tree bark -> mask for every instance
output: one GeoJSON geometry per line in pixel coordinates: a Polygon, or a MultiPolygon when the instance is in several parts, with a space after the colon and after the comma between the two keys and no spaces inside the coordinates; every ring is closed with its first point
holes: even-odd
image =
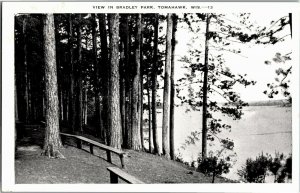
{"type": "Polygon", "coordinates": [[[171,56],[171,48],[172,28],[172,21],[171,14],[167,14],[167,24],[166,43],[166,51],[165,70],[164,85],[163,104],[163,113],[162,132],[162,140],[163,154],[168,158],[170,157],[169,138],[169,100],[170,94],[169,96],[170,82],[170,76],[171,56]]]}
{"type": "Polygon", "coordinates": [[[157,126],[157,120],[156,116],[157,114],[156,105],[157,85],[157,79],[158,53],[158,33],[159,21],[158,14],[155,14],[154,36],[154,51],[152,71],[152,75],[151,79],[152,83],[152,122],[153,136],[153,140],[154,150],[153,150],[155,154],[161,154],[161,152],[159,144],[157,126]]]}
{"type": "MultiPolygon", "coordinates": [[[[85,82],[84,87],[84,109],[83,113],[84,125],[87,125],[87,118],[88,102],[88,95],[87,97],[88,89],[88,84],[89,83],[85,82]]],[[[88,45],[88,43],[89,39],[88,41],[88,37],[86,34],[85,41],[85,47],[86,51],[88,48],[89,43],[88,45]]],[[[88,31],[86,28],[86,32],[88,35],[88,31]]]]}
{"type": "Polygon", "coordinates": [[[47,14],[44,18],[43,34],[44,36],[44,47],[45,69],[45,77],[46,111],[46,119],[45,138],[43,152],[44,155],[51,157],[64,158],[64,157],[59,150],[62,146],[60,137],[59,132],[59,119],[58,89],[57,80],[56,57],[55,45],[54,22],[54,18],[53,14],[47,14]]]}
{"type": "MultiPolygon", "coordinates": [[[[58,91],[59,109],[59,117],[60,123],[63,123],[64,119],[64,103],[63,92],[64,88],[63,85],[64,79],[60,70],[59,70],[63,65],[63,61],[62,63],[63,58],[60,52],[57,51],[56,55],[57,59],[57,73],[58,91]],[[60,78],[61,77],[63,78],[60,78]]],[[[54,18],[55,32],[55,42],[57,42],[57,48],[59,47],[60,41],[60,34],[58,29],[59,27],[58,23],[57,21],[56,23],[54,18]]]]}
{"type": "Polygon", "coordinates": [[[29,90],[28,85],[29,87],[28,80],[28,75],[27,52],[27,20],[28,20],[27,16],[25,16],[23,22],[23,38],[24,43],[23,47],[24,55],[24,79],[25,89],[24,93],[25,109],[25,123],[29,123],[30,116],[29,109],[29,90]]]}
{"type": "Polygon", "coordinates": [[[81,14],[79,14],[79,18],[78,19],[79,23],[78,25],[77,34],[78,38],[77,38],[78,56],[78,65],[77,63],[78,71],[78,106],[77,115],[78,117],[77,122],[77,126],[80,133],[83,133],[83,118],[82,114],[83,110],[83,94],[82,75],[82,45],[81,47],[82,42],[82,38],[81,19],[81,14]]]}
{"type": "Polygon", "coordinates": [[[126,14],[124,14],[122,19],[123,25],[123,30],[122,37],[124,44],[124,64],[126,73],[125,80],[125,96],[126,100],[125,105],[126,114],[125,115],[125,127],[126,127],[125,131],[125,135],[123,140],[123,144],[125,148],[131,149],[132,147],[132,88],[131,65],[129,61],[130,51],[130,47],[131,43],[130,39],[129,26],[130,15],[126,14]]]}
{"type": "Polygon", "coordinates": [[[121,15],[120,18],[120,39],[121,37],[120,56],[121,60],[120,61],[120,91],[121,95],[120,99],[121,107],[122,130],[122,147],[128,148],[127,147],[127,139],[126,120],[126,75],[127,77],[125,70],[126,72],[127,60],[126,62],[125,44],[127,36],[126,34],[124,35],[125,28],[128,28],[128,26],[125,26],[127,21],[126,20],[127,15],[121,15]]]}
{"type": "Polygon", "coordinates": [[[125,146],[123,145],[126,134],[126,120],[125,116],[126,112],[125,105],[126,101],[125,90],[125,65],[124,61],[125,61],[124,47],[124,43],[125,42],[121,41],[120,52],[121,52],[120,57],[121,61],[120,59],[120,97],[121,111],[122,129],[122,146],[125,146]]]}
{"type": "Polygon", "coordinates": [[[102,132],[104,132],[102,134],[105,140],[108,141],[107,137],[109,136],[107,134],[110,129],[109,126],[109,115],[108,106],[109,86],[109,79],[110,67],[108,59],[108,49],[106,25],[106,18],[105,14],[98,14],[99,18],[99,29],[100,33],[101,49],[102,73],[102,89],[103,97],[102,101],[103,111],[102,115],[103,127],[104,127],[102,132]]]}
{"type": "Polygon", "coordinates": [[[63,86],[60,86],[59,82],[58,81],[58,88],[59,104],[59,116],[60,122],[63,122],[64,120],[64,113],[63,109],[64,111],[63,104],[63,93],[62,88],[59,88],[63,86]]]}
{"type": "Polygon", "coordinates": [[[70,98],[69,102],[70,106],[69,111],[70,118],[69,119],[71,127],[71,129],[73,133],[75,132],[76,106],[75,87],[74,68],[74,58],[73,37],[73,26],[72,28],[73,23],[72,18],[72,14],[70,14],[69,17],[69,40],[68,45],[69,43],[70,59],[70,98]]]}
{"type": "Polygon", "coordinates": [[[110,40],[110,56],[111,69],[110,74],[109,101],[110,129],[111,127],[110,134],[110,146],[120,149],[121,147],[121,125],[120,102],[120,96],[119,77],[120,79],[119,72],[119,14],[111,14],[109,15],[110,25],[109,27],[111,35],[110,40]]]}
{"type": "Polygon", "coordinates": [[[176,35],[177,25],[177,18],[176,14],[172,14],[172,20],[173,24],[172,29],[172,34],[171,47],[172,45],[171,54],[171,81],[170,100],[170,156],[173,161],[175,159],[174,140],[174,107],[175,91],[174,74],[175,56],[176,35]]]}
{"type": "Polygon", "coordinates": [[[132,92],[131,81],[130,81],[126,87],[126,103],[125,107],[126,111],[126,132],[124,140],[124,147],[130,149],[132,149],[132,92]]]}
{"type": "MultiPolygon", "coordinates": [[[[27,68],[27,72],[26,70],[27,76],[27,80],[28,80],[27,84],[28,90],[27,89],[28,93],[28,110],[27,114],[28,118],[28,122],[30,122],[34,121],[33,116],[32,103],[32,99],[31,94],[32,90],[30,74],[31,74],[29,69],[27,68]]],[[[30,66],[26,66],[28,67],[30,66]]]]}
{"type": "Polygon", "coordinates": [[[102,135],[103,131],[102,125],[101,122],[101,118],[100,95],[100,84],[99,80],[100,76],[99,77],[100,67],[97,61],[97,33],[96,29],[97,25],[96,20],[96,15],[94,14],[92,14],[92,33],[93,51],[93,62],[95,70],[95,111],[96,127],[99,129],[96,134],[98,136],[103,140],[104,136],[102,135]]]}
{"type": "Polygon", "coordinates": [[[140,126],[141,142],[141,147],[143,151],[145,149],[144,144],[144,139],[143,124],[143,110],[144,112],[143,105],[143,89],[144,91],[143,78],[142,71],[141,69],[140,90],[139,97],[140,117],[140,126]]]}
{"type": "Polygon", "coordinates": [[[144,140],[143,123],[143,111],[144,113],[143,104],[143,92],[144,88],[143,79],[143,51],[142,53],[143,47],[143,25],[142,16],[141,18],[141,24],[140,29],[141,27],[140,45],[140,86],[139,90],[140,90],[139,94],[139,98],[140,116],[140,126],[141,142],[141,146],[142,150],[145,150],[144,144],[144,140]]]}
{"type": "Polygon", "coordinates": [[[84,125],[87,125],[87,99],[88,101],[87,94],[87,88],[88,90],[87,85],[85,85],[84,88],[84,109],[83,113],[84,121],[84,125]]]}
{"type": "Polygon", "coordinates": [[[150,81],[149,72],[147,75],[147,90],[148,106],[148,124],[149,140],[149,153],[152,153],[152,130],[151,123],[152,125],[151,112],[151,101],[150,86],[150,81]]]}
{"type": "Polygon", "coordinates": [[[141,42],[140,44],[141,38],[141,14],[137,14],[136,19],[137,17],[136,24],[137,30],[135,38],[135,48],[136,46],[135,55],[135,69],[133,81],[132,96],[132,148],[135,150],[140,150],[141,148],[141,144],[140,123],[140,102],[139,96],[140,94],[140,55],[141,49],[140,51],[141,42]]]}
{"type": "Polygon", "coordinates": [[[210,14],[206,14],[206,25],[205,44],[205,50],[204,67],[203,71],[204,70],[203,90],[203,99],[202,126],[202,157],[203,159],[207,157],[207,97],[208,79],[208,54],[209,50],[208,46],[209,38],[209,28],[210,18],[210,14]]]}

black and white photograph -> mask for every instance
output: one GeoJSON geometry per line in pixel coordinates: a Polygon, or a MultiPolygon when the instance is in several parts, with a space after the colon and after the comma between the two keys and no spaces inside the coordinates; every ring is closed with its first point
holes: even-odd
{"type": "MultiPolygon", "coordinates": [[[[186,191],[201,191],[202,184],[206,187],[205,191],[213,191],[206,188],[221,185],[239,186],[240,191],[250,191],[242,187],[259,183],[285,189],[291,192],[299,189],[299,162],[299,137],[299,15],[293,10],[293,4],[251,4],[247,6],[236,3],[227,4],[209,3],[123,3],[92,2],[82,6],[77,3],[22,3],[23,8],[8,9],[19,5],[15,2],[4,4],[3,27],[3,56],[8,62],[3,64],[3,89],[9,88],[9,95],[3,97],[3,109],[7,103],[6,119],[2,118],[4,126],[3,139],[10,140],[9,151],[12,159],[10,176],[14,185],[33,187],[38,184],[81,185],[85,187],[90,185],[121,184],[165,184],[164,188],[155,191],[176,190],[175,185],[191,185],[186,191]]],[[[265,191],[254,186],[253,191],[265,191]]],[[[82,189],[69,186],[75,191],[88,189],[82,189]]],[[[149,191],[150,186],[146,189],[135,189],[141,191],[149,191]]],[[[99,191],[116,191],[108,188],[99,191]]],[[[62,191],[56,187],[53,191],[62,191]]]]}

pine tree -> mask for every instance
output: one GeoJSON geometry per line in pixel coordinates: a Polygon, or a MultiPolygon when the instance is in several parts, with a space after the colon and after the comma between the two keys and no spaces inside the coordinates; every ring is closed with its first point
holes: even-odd
{"type": "Polygon", "coordinates": [[[25,122],[28,123],[29,123],[30,115],[29,98],[29,83],[28,70],[27,47],[27,24],[28,16],[25,16],[23,20],[23,39],[24,43],[23,47],[24,55],[24,72],[25,90],[24,94],[25,106],[25,122]]]}
{"type": "Polygon", "coordinates": [[[125,148],[127,148],[131,149],[132,145],[132,70],[131,72],[132,66],[130,62],[130,52],[131,38],[129,24],[130,19],[131,21],[131,17],[129,14],[125,14],[123,15],[122,16],[122,26],[123,24],[122,30],[123,28],[122,34],[121,34],[124,45],[124,64],[125,72],[122,73],[126,74],[125,76],[125,95],[126,99],[125,104],[125,112],[126,110],[125,119],[125,131],[123,140],[123,144],[125,148]]]}
{"type": "Polygon", "coordinates": [[[169,138],[169,100],[170,94],[169,96],[170,82],[170,77],[171,57],[171,53],[172,45],[171,47],[172,31],[172,21],[171,14],[167,14],[167,23],[166,44],[166,51],[165,70],[164,83],[163,104],[163,113],[162,134],[162,142],[163,154],[168,158],[170,157],[169,138]]]}
{"type": "Polygon", "coordinates": [[[102,135],[106,142],[108,136],[106,132],[110,130],[109,125],[109,115],[108,106],[109,86],[109,78],[110,68],[108,56],[108,48],[107,37],[106,22],[106,18],[105,14],[98,14],[99,18],[99,29],[100,33],[101,51],[101,62],[102,68],[101,72],[102,78],[102,101],[103,108],[102,118],[103,124],[102,135]]]}
{"type": "Polygon", "coordinates": [[[173,24],[172,29],[172,34],[171,47],[172,45],[171,54],[171,78],[170,76],[171,81],[170,98],[170,156],[173,161],[175,159],[174,142],[174,109],[175,103],[174,105],[175,95],[175,84],[174,79],[175,57],[175,53],[176,37],[175,37],[177,29],[177,16],[176,14],[172,14],[172,20],[173,24]]]}
{"type": "Polygon", "coordinates": [[[44,26],[43,30],[44,40],[44,46],[45,68],[45,80],[46,102],[46,117],[45,138],[43,152],[44,155],[51,157],[57,157],[62,158],[64,157],[59,150],[62,146],[62,145],[59,133],[59,117],[58,94],[57,74],[56,63],[56,54],[55,43],[54,22],[54,18],[53,14],[47,14],[44,18],[44,26]]]}
{"type": "Polygon", "coordinates": [[[70,103],[69,111],[70,109],[69,117],[70,115],[69,119],[72,132],[75,132],[76,114],[76,103],[75,84],[75,78],[74,74],[75,74],[74,55],[73,40],[74,42],[73,33],[73,18],[72,14],[69,14],[69,19],[68,17],[69,25],[69,32],[68,30],[69,36],[68,43],[69,48],[70,66],[70,103]]]}
{"type": "Polygon", "coordinates": [[[161,150],[159,144],[158,134],[157,125],[157,107],[156,101],[157,89],[157,84],[158,64],[158,41],[159,21],[159,15],[157,14],[155,14],[154,31],[154,46],[153,55],[152,74],[151,80],[152,84],[152,121],[153,137],[154,153],[159,155],[161,154],[161,150]]]}
{"type": "Polygon", "coordinates": [[[77,121],[77,126],[76,126],[80,133],[83,133],[83,93],[82,66],[82,37],[81,20],[82,18],[80,13],[78,16],[77,37],[78,56],[77,66],[77,70],[78,84],[77,82],[78,88],[77,87],[78,92],[77,107],[77,113],[76,111],[77,116],[76,123],[77,121]]]}
{"type": "Polygon", "coordinates": [[[109,94],[110,92],[109,99],[109,108],[110,122],[109,126],[110,130],[110,146],[121,149],[121,134],[122,128],[121,124],[120,103],[120,96],[119,77],[120,79],[119,72],[119,14],[109,14],[109,28],[111,36],[110,37],[110,60],[111,68],[110,73],[109,94]]]}
{"type": "MultiPolygon", "coordinates": [[[[241,51],[238,49],[229,48],[232,43],[246,43],[252,40],[258,39],[259,35],[255,34],[250,35],[243,32],[241,28],[232,25],[232,23],[226,24],[223,14],[203,14],[199,13],[191,15],[185,14],[184,19],[187,23],[191,31],[195,34],[194,41],[199,41],[199,31],[204,30],[198,24],[196,28],[190,23],[197,22],[205,22],[205,47],[203,51],[198,48],[192,48],[189,52],[189,56],[182,58],[182,61],[188,63],[191,74],[186,74],[186,77],[177,81],[180,83],[187,79],[188,83],[178,85],[177,95],[182,101],[182,103],[187,103],[194,110],[202,111],[202,154],[203,160],[207,155],[207,139],[212,141],[217,137],[222,144],[230,144],[234,146],[233,141],[227,138],[223,140],[216,135],[224,129],[230,131],[231,127],[230,125],[222,123],[222,119],[218,119],[214,117],[214,112],[219,112],[234,119],[241,119],[243,113],[242,108],[248,104],[242,101],[238,93],[234,91],[233,86],[239,84],[245,86],[253,85],[257,82],[247,80],[243,75],[233,74],[228,67],[227,68],[223,57],[222,52],[230,52],[239,55],[241,51]],[[210,96],[220,96],[226,101],[222,106],[210,96]],[[180,96],[179,92],[183,89],[182,85],[188,90],[188,97],[180,96]],[[209,30],[210,22],[214,22],[214,30],[209,30]],[[195,86],[199,86],[198,91],[194,92],[195,86]],[[214,52],[209,52],[210,48],[214,50],[214,52]],[[200,61],[204,58],[203,62],[200,61]]],[[[201,132],[193,132],[191,138],[192,140],[187,142],[187,145],[195,139],[199,140],[198,136],[201,132]]]]}
{"type": "Polygon", "coordinates": [[[209,39],[209,31],[210,17],[212,17],[208,14],[206,14],[206,24],[205,43],[205,49],[204,67],[203,72],[204,70],[203,85],[203,89],[202,87],[203,93],[203,97],[202,124],[202,156],[204,160],[207,156],[207,95],[208,89],[207,91],[208,83],[208,55],[209,47],[208,49],[209,39]]]}
{"type": "Polygon", "coordinates": [[[140,62],[141,42],[141,14],[137,14],[136,17],[136,27],[137,27],[135,39],[135,68],[133,81],[132,96],[132,149],[136,150],[140,150],[141,148],[141,144],[140,123],[140,116],[141,112],[140,101],[139,95],[140,97],[140,62]]]}

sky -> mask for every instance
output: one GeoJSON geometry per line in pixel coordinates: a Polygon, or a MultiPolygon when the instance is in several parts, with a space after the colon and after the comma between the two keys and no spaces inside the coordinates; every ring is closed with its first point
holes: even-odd
{"type": "MultiPolygon", "coordinates": [[[[228,52],[223,52],[223,55],[226,62],[225,64],[234,74],[247,74],[248,80],[253,80],[258,82],[253,86],[249,86],[246,88],[242,86],[236,86],[235,91],[240,93],[241,99],[247,102],[255,101],[272,100],[262,93],[267,89],[267,84],[274,82],[276,76],[275,71],[277,68],[291,65],[292,60],[284,64],[277,64],[273,62],[271,65],[266,65],[264,61],[272,59],[278,51],[283,54],[291,52],[292,43],[291,36],[287,36],[283,42],[280,42],[274,45],[241,44],[237,43],[232,44],[234,48],[239,48],[241,51],[241,56],[228,52]]],[[[189,56],[188,52],[189,46],[193,47],[197,46],[201,49],[199,46],[191,43],[191,39],[194,35],[186,27],[184,24],[178,26],[176,34],[177,44],[175,50],[175,80],[181,78],[186,71],[182,67],[183,63],[178,60],[184,56],[189,56]]],[[[250,17],[249,19],[257,25],[269,27],[272,26],[270,21],[275,21],[284,16],[284,15],[273,13],[268,13],[267,18],[264,13],[251,13],[250,17]]],[[[279,35],[280,37],[291,33],[288,24],[279,35]]],[[[235,15],[229,14],[225,16],[230,19],[231,25],[235,25],[235,15]]],[[[279,94],[273,99],[283,99],[284,97],[279,94]]],[[[213,24],[211,24],[211,28],[213,28],[213,24]]],[[[223,99],[215,99],[219,101],[223,99]]],[[[203,35],[203,41],[204,39],[204,33],[203,35]]]]}

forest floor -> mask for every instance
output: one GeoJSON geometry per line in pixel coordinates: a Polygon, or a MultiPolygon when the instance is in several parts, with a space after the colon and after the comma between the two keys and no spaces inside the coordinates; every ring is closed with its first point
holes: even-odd
{"type": "MultiPolygon", "coordinates": [[[[15,170],[16,184],[42,184],[65,183],[89,183],[98,184],[109,183],[109,173],[106,168],[113,166],[120,166],[120,158],[112,153],[112,164],[106,161],[106,152],[95,147],[94,148],[94,155],[89,153],[89,147],[87,144],[83,144],[83,149],[77,149],[73,140],[69,139],[61,152],[65,157],[65,159],[57,159],[49,158],[45,156],[41,156],[41,140],[33,140],[34,133],[40,133],[37,131],[33,132],[31,137],[23,137],[21,141],[18,142],[18,148],[16,153],[15,166],[15,170]]],[[[163,157],[143,152],[139,152],[131,150],[123,150],[126,152],[125,159],[126,172],[134,176],[145,183],[211,183],[212,177],[203,174],[195,171],[195,169],[181,163],[175,161],[171,161],[163,157]]],[[[215,183],[232,183],[233,181],[223,178],[216,178],[215,183]]]]}

